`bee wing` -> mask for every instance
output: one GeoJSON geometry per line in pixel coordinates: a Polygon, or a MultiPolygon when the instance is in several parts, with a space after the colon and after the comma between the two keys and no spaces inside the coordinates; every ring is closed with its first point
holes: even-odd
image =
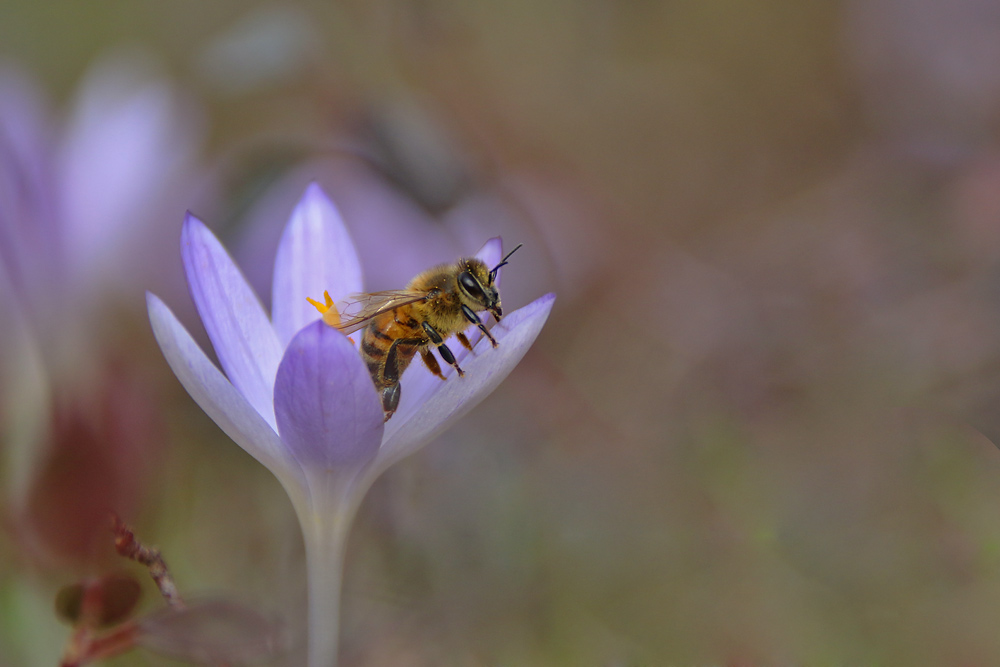
{"type": "Polygon", "coordinates": [[[341,310],[341,322],[337,329],[348,335],[361,329],[372,319],[381,314],[399,307],[422,300],[427,297],[427,292],[420,290],[390,290],[385,291],[352,295],[343,302],[341,310]]]}

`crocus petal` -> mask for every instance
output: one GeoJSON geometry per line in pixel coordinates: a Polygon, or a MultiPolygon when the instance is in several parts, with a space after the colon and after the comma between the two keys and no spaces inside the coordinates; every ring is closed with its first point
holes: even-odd
{"type": "Polygon", "coordinates": [[[90,271],[105,275],[123,261],[114,261],[142,231],[143,227],[156,223],[155,210],[162,203],[158,198],[193,156],[196,145],[196,128],[177,95],[165,81],[158,80],[155,66],[140,54],[129,52],[107,57],[90,70],[80,88],[58,163],[67,246],[74,269],[87,272],[82,278],[91,279],[90,271]]]}
{"type": "Polygon", "coordinates": [[[338,466],[364,465],[373,458],[381,442],[384,426],[382,409],[369,373],[351,342],[343,335],[319,320],[303,328],[292,340],[279,367],[275,386],[274,401],[278,427],[282,439],[304,468],[332,469],[338,466]]]}
{"type": "MultiPolygon", "coordinates": [[[[498,236],[489,239],[477,252],[474,256],[481,260],[491,269],[501,262],[503,251],[502,238],[498,236]]],[[[499,280],[500,272],[498,272],[496,286],[499,287],[499,280]]]]}
{"type": "Polygon", "coordinates": [[[252,456],[267,467],[285,484],[293,479],[301,480],[301,471],[272,428],[209,359],[166,305],[154,294],[147,294],[147,305],[150,319],[155,337],[169,365],[187,391],[212,420],[233,440],[252,456]]]}
{"type": "Polygon", "coordinates": [[[33,310],[31,300],[45,293],[45,304],[39,309],[60,310],[61,304],[53,304],[51,297],[58,291],[55,287],[62,277],[65,263],[64,249],[55,220],[52,182],[46,108],[40,93],[26,75],[9,65],[0,62],[0,257],[6,265],[9,277],[25,307],[33,310]]]}
{"type": "Polygon", "coordinates": [[[287,345],[296,332],[319,317],[317,310],[307,301],[307,296],[322,302],[324,291],[328,291],[335,302],[362,290],[362,275],[360,263],[352,240],[334,205],[318,185],[311,183],[295,209],[286,227],[280,242],[276,258],[272,294],[272,316],[275,329],[283,345],[287,345]]]}
{"type": "Polygon", "coordinates": [[[189,214],[182,229],[182,255],[190,290],[198,311],[224,371],[232,383],[271,426],[276,428],[273,405],[274,380],[282,353],[282,347],[262,306],[229,255],[215,236],[196,218],[189,214]]]}
{"type": "Polygon", "coordinates": [[[511,313],[491,330],[500,345],[492,350],[488,341],[480,341],[475,354],[469,355],[463,367],[465,374],[464,378],[451,377],[437,386],[430,394],[412,402],[408,401],[405,377],[401,378],[402,396],[399,412],[387,423],[385,440],[379,454],[377,469],[382,470],[416,450],[424,443],[442,432],[491,392],[503,380],[522,358],[537,336],[548,316],[555,299],[555,294],[547,294],[524,307],[511,313]]]}

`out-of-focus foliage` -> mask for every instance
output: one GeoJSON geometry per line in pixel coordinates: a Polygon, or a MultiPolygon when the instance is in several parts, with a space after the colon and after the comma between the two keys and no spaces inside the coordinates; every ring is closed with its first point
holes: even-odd
{"type": "MultiPolygon", "coordinates": [[[[281,214],[316,179],[338,202],[368,266],[379,266],[380,235],[389,233],[449,260],[501,232],[508,244],[526,242],[504,272],[504,306],[510,310],[551,289],[561,298],[536,346],[497,392],[446,436],[380,479],[361,509],[346,559],[342,663],[347,665],[808,664],[994,664],[1000,660],[1000,451],[991,443],[1000,437],[1000,3],[982,0],[615,2],[306,2],[292,6],[230,2],[87,3],[7,1],[0,6],[2,53],[39,76],[62,108],[92,60],[122,43],[155,54],[176,84],[204,106],[214,194],[181,204],[214,221],[252,279],[270,275],[281,214]]],[[[157,387],[168,462],[142,473],[142,506],[129,519],[165,556],[185,593],[219,593],[284,617],[291,646],[303,646],[302,544],[292,511],[278,484],[199,413],[153,350],[141,303],[124,302],[108,320],[130,342],[122,356],[157,387]]],[[[0,534],[0,664],[55,665],[65,633],[51,611],[55,592],[76,576],[34,563],[13,530],[0,534]]],[[[387,289],[424,267],[385,265],[367,277],[387,289]]],[[[164,665],[166,660],[138,652],[115,664],[164,665]]],[[[152,587],[143,595],[145,613],[158,603],[152,587]]]]}

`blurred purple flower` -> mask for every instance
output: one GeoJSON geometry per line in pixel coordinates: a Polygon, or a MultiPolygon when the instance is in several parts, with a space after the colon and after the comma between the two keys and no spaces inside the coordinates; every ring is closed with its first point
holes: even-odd
{"type": "Polygon", "coordinates": [[[109,506],[127,514],[139,495],[140,480],[152,454],[142,446],[158,439],[132,428],[133,415],[118,398],[118,386],[130,384],[133,406],[140,414],[152,409],[151,389],[112,359],[119,351],[108,345],[107,306],[131,293],[139,305],[137,286],[167,275],[157,236],[172,227],[162,224],[198,175],[194,162],[200,134],[198,118],[175,90],[133,52],[105,58],[87,72],[64,123],[56,123],[43,94],[32,78],[13,65],[0,62],[0,310],[0,440],[3,444],[5,485],[23,527],[40,553],[79,560],[100,545],[107,545],[106,511],[109,506]]]}
{"type": "MultiPolygon", "coordinates": [[[[304,530],[310,585],[310,666],[335,664],[341,562],[348,526],[364,494],[381,472],[434,438],[491,392],[522,358],[547,318],[555,297],[551,293],[506,316],[492,331],[500,346],[495,349],[476,336],[473,351],[459,350],[456,354],[467,376],[442,382],[419,364],[412,364],[403,375],[400,408],[387,424],[369,373],[350,339],[324,324],[306,298],[328,291],[335,301],[362,290],[361,267],[352,241],[332,203],[315,183],[308,188],[294,211],[279,243],[272,285],[273,308],[271,318],[225,249],[201,221],[189,215],[182,230],[182,255],[193,299],[225,374],[212,363],[163,302],[149,293],[148,306],[154,333],[169,364],[192,397],[233,440],[272,471],[289,494],[304,530]]],[[[503,253],[498,237],[487,242],[477,255],[489,265],[498,263],[503,253]]]]}
{"type": "Polygon", "coordinates": [[[84,80],[67,121],[61,129],[51,122],[41,93],[29,78],[13,67],[0,65],[0,266],[40,336],[52,329],[65,329],[67,317],[87,318],[99,298],[154,278],[150,273],[166,274],[157,235],[171,227],[163,224],[182,191],[191,185],[200,131],[196,114],[166,82],[155,77],[152,69],[134,56],[109,57],[92,68],[84,80]]]}

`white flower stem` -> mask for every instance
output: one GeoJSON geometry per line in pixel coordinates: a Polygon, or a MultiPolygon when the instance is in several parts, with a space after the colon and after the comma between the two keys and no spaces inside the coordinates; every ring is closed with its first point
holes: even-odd
{"type": "Polygon", "coordinates": [[[344,553],[352,516],[341,516],[342,512],[334,511],[326,516],[316,512],[309,526],[303,525],[307,571],[308,609],[308,667],[336,667],[338,651],[340,602],[344,553]]]}
{"type": "Polygon", "coordinates": [[[308,618],[308,667],[336,667],[338,656],[341,588],[346,544],[352,522],[366,486],[359,487],[334,477],[313,485],[314,496],[311,503],[295,503],[303,531],[307,572],[308,618]],[[325,499],[317,503],[317,496],[325,499]]]}

